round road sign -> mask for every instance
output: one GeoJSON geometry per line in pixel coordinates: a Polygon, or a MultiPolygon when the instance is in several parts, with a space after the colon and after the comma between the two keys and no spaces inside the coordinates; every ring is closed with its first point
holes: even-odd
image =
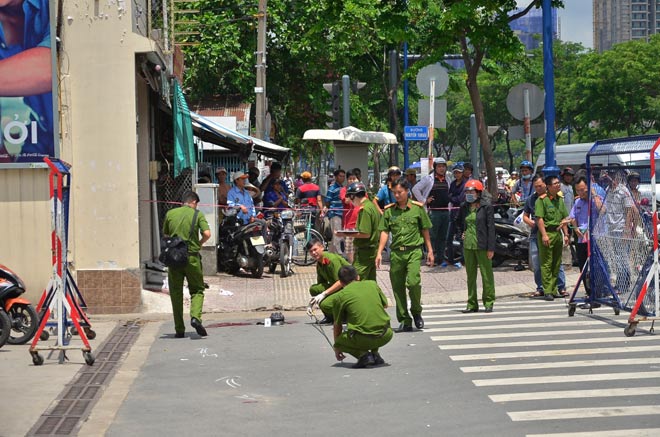
{"type": "Polygon", "coordinates": [[[533,120],[542,114],[544,106],[544,92],[536,85],[529,83],[523,83],[515,86],[511,89],[507,97],[506,104],[508,110],[513,117],[518,120],[524,120],[524,90],[527,89],[529,93],[529,102],[530,120],[533,120]]]}
{"type": "Polygon", "coordinates": [[[418,73],[416,77],[416,85],[421,94],[425,96],[431,96],[430,84],[433,78],[435,81],[435,88],[434,97],[437,97],[443,94],[447,89],[449,81],[447,70],[440,64],[432,64],[422,68],[418,73]]]}

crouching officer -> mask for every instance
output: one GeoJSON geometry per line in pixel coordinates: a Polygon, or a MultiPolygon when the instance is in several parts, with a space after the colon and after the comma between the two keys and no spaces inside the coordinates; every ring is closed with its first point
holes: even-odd
{"type": "Polygon", "coordinates": [[[312,257],[316,262],[317,283],[312,285],[309,290],[311,297],[310,306],[318,305],[325,317],[318,323],[323,324],[333,324],[332,312],[333,302],[337,295],[336,292],[342,289],[338,274],[340,267],[350,265],[344,258],[337,254],[325,252],[323,243],[319,240],[313,237],[307,245],[307,249],[312,257]]]}
{"type": "Polygon", "coordinates": [[[422,329],[424,325],[421,302],[421,280],[422,244],[426,246],[428,253],[426,264],[432,267],[434,259],[429,230],[432,225],[423,203],[408,200],[409,182],[402,178],[392,182],[391,189],[397,202],[386,206],[379,225],[380,235],[380,242],[375,261],[376,267],[380,267],[382,251],[387,242],[390,231],[392,235],[390,262],[390,279],[396,303],[396,309],[397,319],[400,324],[398,332],[412,332],[412,320],[418,329],[422,329]],[[410,305],[411,319],[407,304],[406,285],[409,292],[411,304],[410,305]]]}
{"type": "Polygon", "coordinates": [[[388,343],[393,337],[389,316],[385,310],[388,301],[374,280],[360,281],[356,269],[352,266],[344,266],[339,269],[338,275],[343,288],[341,292],[336,294],[336,298],[333,303],[334,329],[334,344],[335,356],[338,361],[343,361],[345,357],[344,353],[348,353],[358,359],[355,368],[363,368],[368,366],[384,364],[385,362],[379,353],[379,348],[388,343]],[[342,319],[347,322],[347,331],[342,333],[342,319]]]}
{"type": "Polygon", "coordinates": [[[381,215],[376,206],[368,199],[365,185],[361,182],[355,182],[347,187],[346,197],[350,199],[354,206],[359,209],[356,227],[357,233],[353,233],[335,232],[338,237],[354,237],[354,258],[353,265],[362,279],[376,281],[376,266],[375,264],[376,252],[379,240],[378,226],[381,215]]]}

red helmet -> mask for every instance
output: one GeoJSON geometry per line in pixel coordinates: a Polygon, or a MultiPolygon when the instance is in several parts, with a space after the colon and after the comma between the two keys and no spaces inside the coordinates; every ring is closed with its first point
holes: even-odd
{"type": "Polygon", "coordinates": [[[466,183],[464,188],[465,190],[472,189],[479,191],[483,191],[483,185],[479,180],[473,179],[469,179],[466,183]]]}

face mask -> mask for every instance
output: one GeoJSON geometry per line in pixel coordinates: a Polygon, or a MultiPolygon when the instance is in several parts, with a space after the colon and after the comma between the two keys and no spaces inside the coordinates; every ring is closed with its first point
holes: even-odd
{"type": "Polygon", "coordinates": [[[474,193],[467,193],[466,192],[465,197],[466,202],[470,203],[474,203],[478,198],[476,194],[474,193]]]}
{"type": "Polygon", "coordinates": [[[532,175],[533,174],[525,174],[527,175],[523,175],[522,178],[523,180],[527,180],[531,179],[532,175]]]}

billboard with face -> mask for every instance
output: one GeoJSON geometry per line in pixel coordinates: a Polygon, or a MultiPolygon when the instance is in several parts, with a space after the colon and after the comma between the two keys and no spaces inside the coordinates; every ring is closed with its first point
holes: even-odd
{"type": "Polygon", "coordinates": [[[55,42],[55,34],[51,35],[52,20],[48,0],[0,0],[0,167],[11,167],[28,166],[43,162],[43,157],[58,157],[53,95],[57,95],[53,85],[57,83],[53,76],[55,55],[51,41],[55,42]]]}

